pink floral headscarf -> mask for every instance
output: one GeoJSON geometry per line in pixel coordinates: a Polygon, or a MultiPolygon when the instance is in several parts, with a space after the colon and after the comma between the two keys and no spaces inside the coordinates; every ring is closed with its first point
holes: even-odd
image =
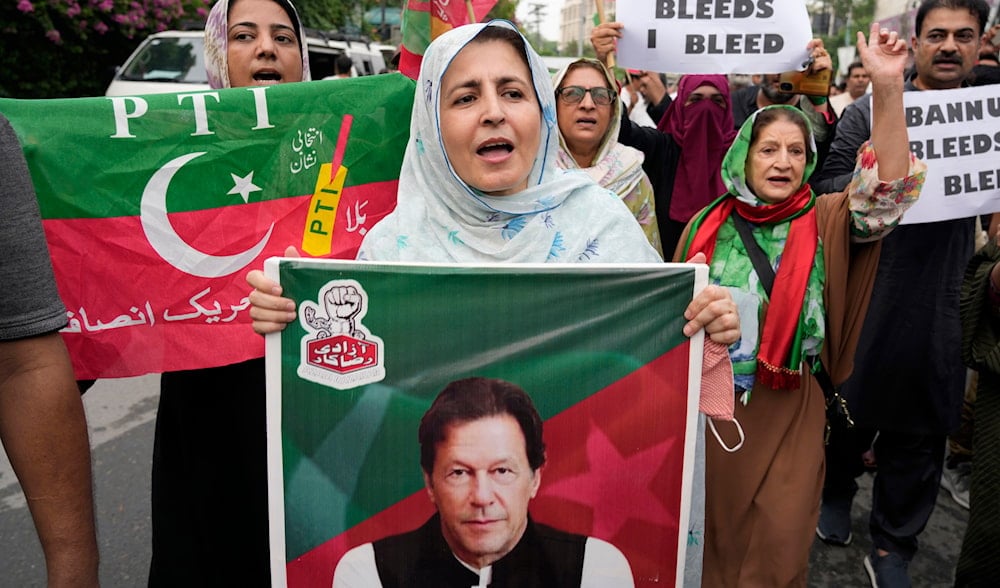
{"type": "MultiPolygon", "coordinates": [[[[206,69],[209,85],[214,89],[231,87],[229,76],[227,55],[228,49],[228,19],[229,7],[239,0],[219,0],[212,8],[208,16],[205,28],[205,40],[204,45],[206,69]]],[[[289,0],[273,0],[285,10],[298,32],[300,53],[302,57],[303,82],[311,79],[308,60],[308,53],[305,47],[306,39],[304,29],[294,7],[289,0]]]]}

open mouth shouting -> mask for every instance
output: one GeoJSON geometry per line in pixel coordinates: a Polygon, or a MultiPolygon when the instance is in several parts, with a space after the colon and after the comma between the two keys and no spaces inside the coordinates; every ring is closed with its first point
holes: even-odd
{"type": "Polygon", "coordinates": [[[506,160],[513,152],[515,148],[512,142],[503,138],[492,138],[480,144],[476,150],[476,154],[480,157],[490,162],[498,163],[506,160]]]}
{"type": "Polygon", "coordinates": [[[772,185],[778,188],[786,188],[791,185],[793,180],[790,176],[784,175],[775,175],[767,177],[767,182],[772,185]]]}
{"type": "Polygon", "coordinates": [[[278,84],[282,82],[282,75],[276,70],[272,68],[262,68],[262,69],[255,71],[252,76],[255,84],[260,85],[267,85],[278,84]]]}

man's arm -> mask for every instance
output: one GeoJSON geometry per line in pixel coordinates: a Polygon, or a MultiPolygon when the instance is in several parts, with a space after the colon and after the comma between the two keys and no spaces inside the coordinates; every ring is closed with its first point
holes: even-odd
{"type": "Polygon", "coordinates": [[[90,587],[98,585],[98,557],[92,497],[89,442],[83,406],[65,346],[57,332],[44,335],[0,342],[0,437],[24,492],[45,556],[49,587],[90,587]]]}

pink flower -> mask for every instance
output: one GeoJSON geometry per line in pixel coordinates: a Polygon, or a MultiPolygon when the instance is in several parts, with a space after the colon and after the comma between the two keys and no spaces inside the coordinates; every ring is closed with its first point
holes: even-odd
{"type": "Polygon", "coordinates": [[[34,12],[34,7],[30,0],[20,0],[17,5],[17,9],[24,13],[34,12]]]}
{"type": "Polygon", "coordinates": [[[62,44],[61,35],[58,30],[52,29],[47,31],[45,35],[50,41],[56,44],[62,44]]]}
{"type": "Polygon", "coordinates": [[[108,30],[108,26],[103,22],[99,21],[94,26],[94,30],[100,34],[105,34],[108,30]]]}
{"type": "Polygon", "coordinates": [[[72,3],[66,10],[66,16],[71,18],[76,16],[80,14],[81,10],[80,6],[76,3],[72,3]]]}

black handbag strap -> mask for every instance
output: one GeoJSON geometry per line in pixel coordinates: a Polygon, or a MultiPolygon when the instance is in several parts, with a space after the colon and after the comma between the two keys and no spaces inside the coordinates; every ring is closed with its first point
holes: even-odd
{"type": "MultiPolygon", "coordinates": [[[[753,236],[749,222],[733,210],[732,216],[734,223],[762,286],[770,298],[776,276],[766,254],[753,236]]],[[[839,414],[843,416],[848,426],[853,426],[853,421],[850,415],[845,399],[840,395],[829,374],[817,356],[806,356],[806,361],[823,392],[826,401],[828,417],[832,414],[839,414]]]]}
{"type": "Polygon", "coordinates": [[[753,236],[751,228],[747,220],[734,211],[731,216],[749,257],[765,291],[770,298],[776,275],[765,253],[753,236]]]}

